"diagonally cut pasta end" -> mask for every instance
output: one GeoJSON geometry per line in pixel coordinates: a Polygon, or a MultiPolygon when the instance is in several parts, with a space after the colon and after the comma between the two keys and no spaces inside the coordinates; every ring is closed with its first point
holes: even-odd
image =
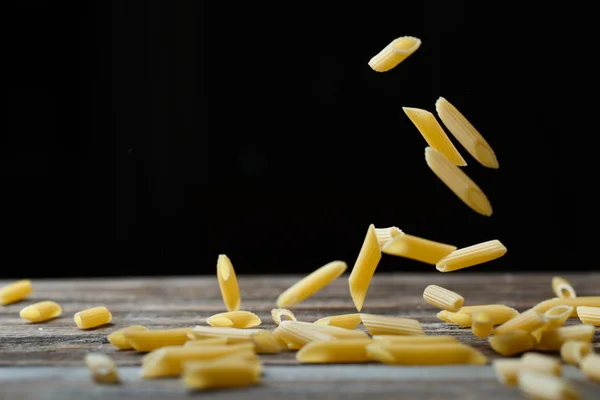
{"type": "Polygon", "coordinates": [[[227,281],[229,278],[231,274],[231,263],[228,257],[224,254],[220,254],[218,257],[217,267],[219,276],[224,280],[227,281]]]}
{"type": "Polygon", "coordinates": [[[480,214],[486,216],[490,216],[493,214],[493,210],[491,204],[488,199],[483,192],[477,189],[473,188],[469,188],[467,194],[468,201],[471,208],[480,214]]]}

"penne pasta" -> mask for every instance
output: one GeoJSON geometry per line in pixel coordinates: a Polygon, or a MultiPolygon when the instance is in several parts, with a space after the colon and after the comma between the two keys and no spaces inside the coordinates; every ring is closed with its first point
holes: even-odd
{"type": "Polygon", "coordinates": [[[464,364],[481,365],[487,363],[487,358],[481,353],[475,349],[467,345],[460,343],[413,344],[399,344],[375,343],[367,345],[367,354],[374,360],[393,365],[441,365],[464,364]]]}
{"type": "Polygon", "coordinates": [[[297,282],[281,294],[277,300],[277,307],[284,308],[291,307],[305,300],[332,282],[344,273],[347,268],[347,264],[342,261],[333,261],[314,271],[297,282]]]}
{"type": "Polygon", "coordinates": [[[178,328],[180,329],[156,330],[126,330],[122,331],[125,338],[129,343],[131,347],[137,351],[144,352],[149,352],[167,346],[182,346],[189,338],[188,336],[191,330],[188,328],[178,328]]]}
{"type": "Polygon", "coordinates": [[[544,317],[547,322],[545,329],[554,329],[563,326],[568,319],[572,315],[574,307],[570,306],[563,305],[559,305],[552,308],[548,310],[544,313],[544,317]]]}
{"type": "Polygon", "coordinates": [[[575,291],[570,283],[565,279],[558,276],[552,277],[551,283],[552,289],[555,294],[558,298],[573,298],[577,297],[575,291]]]}
{"type": "Polygon", "coordinates": [[[533,352],[527,352],[521,356],[521,369],[526,369],[538,371],[538,372],[558,376],[562,376],[562,369],[560,359],[542,354],[533,352]]]}
{"type": "Polygon", "coordinates": [[[584,357],[593,352],[593,347],[591,342],[583,341],[570,340],[563,343],[560,349],[560,354],[562,359],[565,363],[572,364],[578,364],[582,361],[584,357]]]}
{"type": "Polygon", "coordinates": [[[392,227],[382,228],[375,228],[375,232],[380,249],[381,248],[390,241],[394,238],[403,234],[403,231],[397,227],[393,226],[392,227]]]}
{"type": "Polygon", "coordinates": [[[32,285],[30,280],[24,279],[26,280],[19,280],[6,285],[0,288],[0,305],[8,305],[22,300],[28,296],[32,293],[32,285]]]}
{"type": "Polygon", "coordinates": [[[356,328],[360,325],[361,321],[360,315],[358,312],[353,314],[345,314],[326,317],[320,319],[314,322],[316,324],[325,325],[343,328],[352,330],[356,328]]]}
{"type": "Polygon", "coordinates": [[[455,312],[453,313],[449,313],[448,316],[451,322],[465,328],[471,327],[472,325],[472,314],[463,313],[459,312],[455,312]]]}
{"type": "Polygon", "coordinates": [[[543,313],[552,308],[561,305],[571,306],[575,308],[570,316],[573,318],[577,317],[577,307],[583,306],[592,307],[600,307],[600,296],[581,296],[573,298],[558,298],[546,300],[541,302],[534,306],[534,307],[538,312],[543,313]]]}
{"type": "Polygon", "coordinates": [[[452,291],[436,285],[428,285],[424,291],[423,296],[424,300],[431,305],[438,308],[449,311],[454,312],[458,311],[464,305],[464,298],[460,295],[452,291]]]}
{"type": "Polygon", "coordinates": [[[202,362],[194,361],[185,363],[182,381],[185,387],[192,390],[203,390],[225,388],[230,388],[245,387],[259,384],[261,380],[261,374],[262,368],[260,363],[256,362],[249,362],[232,357],[228,357],[223,359],[209,362],[202,362]]]}
{"type": "Polygon", "coordinates": [[[494,329],[493,320],[490,315],[483,311],[484,312],[477,312],[472,315],[472,327],[471,325],[473,335],[479,338],[488,338],[494,329]]]}
{"type": "Polygon", "coordinates": [[[539,400],[577,400],[582,398],[578,390],[562,378],[532,370],[525,369],[519,371],[518,378],[518,386],[521,391],[527,398],[539,400]]]}
{"type": "Polygon", "coordinates": [[[382,256],[381,252],[375,231],[375,227],[372,223],[368,229],[367,233],[360,251],[349,278],[349,287],[351,296],[357,310],[361,312],[371,280],[382,256]]]}
{"type": "Polygon", "coordinates": [[[291,350],[298,350],[304,345],[289,339],[289,335],[282,335],[281,332],[276,329],[272,332],[274,338],[275,338],[281,347],[282,351],[286,349],[291,350]]]}
{"type": "Polygon", "coordinates": [[[24,307],[20,312],[20,317],[31,322],[35,323],[47,321],[61,316],[62,312],[62,308],[56,303],[52,301],[43,301],[24,307]]]}
{"type": "Polygon", "coordinates": [[[389,316],[370,314],[360,313],[363,325],[371,335],[396,335],[419,336],[425,336],[424,332],[419,321],[414,319],[402,318],[389,316]]]}
{"type": "Polygon", "coordinates": [[[396,236],[385,244],[381,249],[384,254],[407,258],[434,265],[441,259],[458,248],[454,246],[406,234],[396,236]]]}
{"type": "Polygon", "coordinates": [[[447,311],[448,310],[442,310],[436,314],[437,318],[443,321],[448,323],[452,323],[452,321],[450,318],[450,317],[452,313],[447,311]]]}
{"type": "Polygon", "coordinates": [[[297,326],[301,326],[307,329],[311,329],[323,332],[337,339],[357,339],[368,338],[368,335],[363,331],[343,328],[330,325],[319,324],[306,322],[296,321],[293,325],[297,326]]]}
{"type": "Polygon", "coordinates": [[[477,130],[464,116],[461,112],[443,97],[439,97],[435,104],[435,106],[438,116],[448,130],[467,151],[470,155],[482,165],[486,167],[496,169],[500,167],[495,153],[489,144],[477,130]]]}
{"type": "Polygon", "coordinates": [[[224,345],[228,344],[226,337],[211,337],[213,338],[198,339],[194,339],[186,341],[183,345],[183,347],[194,347],[209,346],[224,345]]]}
{"type": "Polygon", "coordinates": [[[217,262],[217,276],[220,289],[224,303],[228,311],[235,311],[239,310],[241,302],[241,298],[236,274],[231,261],[228,256],[224,254],[219,254],[217,262]]]}
{"type": "Polygon", "coordinates": [[[507,252],[506,247],[498,240],[492,240],[456,250],[439,261],[436,265],[436,269],[441,272],[450,272],[470,267],[492,261],[501,257],[507,252]]]}
{"type": "Polygon", "coordinates": [[[327,341],[313,341],[304,346],[296,355],[296,359],[303,363],[359,363],[371,360],[366,349],[367,345],[374,343],[373,339],[366,338],[364,339],[355,339],[327,341]]]}
{"type": "Polygon", "coordinates": [[[600,326],[600,307],[578,306],[576,311],[578,316],[582,323],[596,326],[600,326]]]}
{"type": "Polygon", "coordinates": [[[369,60],[368,64],[375,72],[385,72],[391,70],[415,52],[421,46],[421,40],[415,37],[409,36],[401,36],[403,37],[396,38],[383,49],[369,60]]]}
{"type": "Polygon", "coordinates": [[[559,351],[564,343],[568,341],[580,341],[591,342],[594,336],[596,330],[593,325],[583,324],[568,326],[550,330],[544,330],[540,340],[536,348],[540,350],[555,351],[559,351]]]}
{"type": "Polygon", "coordinates": [[[273,354],[280,353],[282,350],[287,348],[287,345],[281,343],[273,333],[269,331],[262,331],[254,333],[251,337],[255,351],[260,354],[273,354]]]}
{"type": "Polygon", "coordinates": [[[371,338],[377,342],[384,342],[390,344],[427,344],[434,345],[438,343],[456,343],[457,339],[452,336],[443,335],[429,336],[412,336],[390,335],[375,335],[371,338]]]}
{"type": "Polygon", "coordinates": [[[514,386],[518,384],[518,376],[519,370],[521,366],[521,359],[496,359],[492,361],[492,366],[496,376],[499,382],[505,385],[510,386],[514,386]]]}
{"type": "Polygon", "coordinates": [[[519,330],[530,333],[546,325],[546,321],[544,316],[533,309],[531,309],[515,316],[509,320],[498,326],[494,330],[494,334],[499,335],[519,330]]]}
{"type": "Polygon", "coordinates": [[[471,315],[477,312],[484,312],[490,315],[493,321],[493,325],[500,325],[517,316],[520,313],[515,309],[504,305],[496,304],[492,304],[488,305],[464,306],[459,310],[459,313],[471,315]]]}
{"type": "Polygon", "coordinates": [[[591,353],[584,357],[580,363],[580,369],[584,375],[585,375],[590,379],[595,381],[600,382],[600,355],[595,354],[591,353]]]}
{"type": "Polygon", "coordinates": [[[252,335],[262,332],[269,332],[265,330],[256,328],[246,329],[223,327],[217,327],[197,326],[191,330],[190,337],[194,339],[202,339],[218,337],[223,337],[227,338],[227,344],[233,344],[247,342],[252,342],[252,335]]]}
{"type": "Polygon", "coordinates": [[[537,342],[533,336],[529,332],[521,331],[513,331],[505,334],[490,336],[488,342],[493,350],[502,355],[507,357],[523,353],[534,348],[537,342]]]}
{"type": "Polygon", "coordinates": [[[131,349],[133,348],[129,341],[125,336],[125,332],[130,331],[148,331],[148,328],[140,325],[133,325],[135,326],[130,326],[119,330],[112,333],[108,335],[107,339],[111,344],[120,349],[125,350],[131,349]]]}
{"type": "Polygon", "coordinates": [[[108,355],[101,353],[88,353],[85,357],[84,362],[92,374],[92,379],[98,383],[109,384],[119,383],[120,379],[116,365],[112,359],[108,355]]]}
{"type": "Polygon", "coordinates": [[[291,320],[295,321],[297,320],[293,312],[287,309],[283,308],[276,308],[271,310],[271,314],[272,318],[276,325],[279,325],[281,322],[283,317],[286,317],[287,320],[291,320]]]}
{"type": "Polygon", "coordinates": [[[259,317],[255,314],[251,312],[245,311],[231,311],[228,312],[216,314],[208,318],[206,321],[209,325],[216,327],[251,328],[260,325],[262,322],[259,317]]]}
{"type": "Polygon", "coordinates": [[[112,315],[109,310],[105,307],[101,306],[102,307],[97,307],[91,308],[78,312],[74,316],[74,320],[77,326],[81,329],[90,329],[94,328],[111,323],[112,319],[112,315]]]}
{"type": "MultiPolygon", "coordinates": [[[[274,333],[276,332],[280,337],[288,343],[288,347],[296,349],[301,348],[308,343],[314,341],[338,340],[334,336],[314,328],[301,324],[296,321],[282,321],[278,328],[275,329],[274,333]]],[[[315,325],[316,326],[324,326],[322,325],[315,325]]]]}

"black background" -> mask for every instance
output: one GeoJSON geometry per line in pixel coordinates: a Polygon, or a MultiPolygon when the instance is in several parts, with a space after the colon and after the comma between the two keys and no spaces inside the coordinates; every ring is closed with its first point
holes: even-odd
{"type": "MultiPolygon", "coordinates": [[[[587,269],[589,265],[578,263],[576,201],[567,182],[569,153],[550,134],[556,113],[553,96],[565,83],[548,57],[555,36],[565,27],[538,10],[493,7],[476,1],[311,2],[207,2],[189,1],[85,2],[73,9],[42,1],[21,2],[7,17],[4,55],[7,120],[2,135],[2,260],[0,277],[135,275],[214,273],[218,253],[228,253],[238,273],[306,273],[335,258],[354,264],[368,225],[401,227],[405,232],[461,247],[498,238],[510,249],[504,258],[467,271],[587,269]],[[495,210],[492,217],[479,216],[455,197],[428,169],[423,158],[426,143],[402,111],[402,105],[433,110],[437,96],[444,96],[464,113],[494,147],[500,163],[500,170],[485,169],[459,147],[468,164],[466,171],[487,194],[495,210]],[[405,35],[417,36],[424,42],[419,50],[393,70],[382,74],[372,71],[366,62],[393,39],[405,35]]],[[[434,267],[401,258],[383,257],[379,271],[432,271],[434,267]]]]}

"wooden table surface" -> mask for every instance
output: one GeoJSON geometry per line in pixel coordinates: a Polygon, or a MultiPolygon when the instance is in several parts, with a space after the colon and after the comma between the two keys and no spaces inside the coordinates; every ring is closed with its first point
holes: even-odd
{"type": "MultiPolygon", "coordinates": [[[[140,324],[155,329],[204,325],[206,318],[215,313],[225,311],[215,276],[205,277],[187,277],[33,280],[34,292],[27,300],[0,308],[0,399],[170,399],[200,396],[228,399],[290,398],[365,399],[365,395],[379,399],[503,399],[522,398],[517,389],[505,387],[497,382],[490,366],[400,367],[375,364],[332,365],[298,365],[293,352],[260,356],[265,364],[264,384],[256,387],[196,394],[187,392],[177,379],[142,380],[138,377],[142,353],[118,350],[106,341],[108,334],[123,327],[140,324]],[[123,383],[117,386],[93,384],[82,362],[85,354],[92,351],[108,353],[118,363],[123,383]],[[19,319],[19,312],[25,305],[44,300],[54,300],[63,306],[63,317],[42,324],[31,324],[19,319]],[[111,325],[88,331],[79,330],[71,317],[76,311],[104,304],[114,314],[111,325]]],[[[445,274],[375,274],[362,312],[417,318],[428,334],[452,335],[495,358],[486,341],[474,337],[469,330],[444,323],[436,318],[437,310],[422,300],[423,289],[430,284],[438,284],[462,294],[466,305],[501,303],[522,311],[545,299],[553,297],[550,285],[551,274],[482,274],[465,272],[445,274]]],[[[262,328],[274,329],[270,313],[279,294],[297,280],[299,276],[238,276],[244,310],[254,311],[263,321],[262,328]]],[[[347,279],[346,274],[320,292],[293,308],[298,320],[311,321],[330,315],[356,312],[349,294],[347,279]]],[[[600,273],[570,274],[559,274],[571,281],[579,295],[600,295],[600,273]]],[[[591,399],[600,397],[600,385],[586,381],[575,367],[566,367],[564,375],[575,380],[591,399]]],[[[598,332],[594,341],[596,349],[600,348],[598,332]]],[[[569,323],[580,322],[572,318],[569,323]]]]}

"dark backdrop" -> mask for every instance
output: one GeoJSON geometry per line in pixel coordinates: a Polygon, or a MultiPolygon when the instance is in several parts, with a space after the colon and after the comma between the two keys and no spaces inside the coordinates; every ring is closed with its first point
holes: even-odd
{"type": "MultiPolygon", "coordinates": [[[[88,2],[73,9],[41,1],[21,2],[7,20],[8,35],[4,55],[8,119],[2,134],[3,230],[1,277],[214,273],[217,254],[228,253],[239,273],[305,273],[335,258],[354,264],[368,225],[401,227],[405,232],[461,246],[498,238],[510,249],[504,258],[469,271],[584,269],[589,266],[576,262],[577,246],[576,198],[567,184],[569,153],[549,135],[556,111],[554,94],[565,84],[548,58],[554,37],[565,28],[543,12],[503,4],[501,9],[476,1],[319,2],[208,2],[190,1],[88,2]],[[402,105],[432,110],[440,94],[456,105],[484,135],[499,156],[500,170],[485,169],[459,147],[469,164],[465,171],[483,188],[495,209],[492,217],[479,216],[454,196],[430,171],[424,162],[425,141],[403,113],[402,105]],[[369,59],[397,36],[412,35],[423,39],[422,48],[392,71],[377,74],[366,65],[369,59]]],[[[433,267],[400,258],[383,257],[380,271],[436,271],[433,267]]]]}

